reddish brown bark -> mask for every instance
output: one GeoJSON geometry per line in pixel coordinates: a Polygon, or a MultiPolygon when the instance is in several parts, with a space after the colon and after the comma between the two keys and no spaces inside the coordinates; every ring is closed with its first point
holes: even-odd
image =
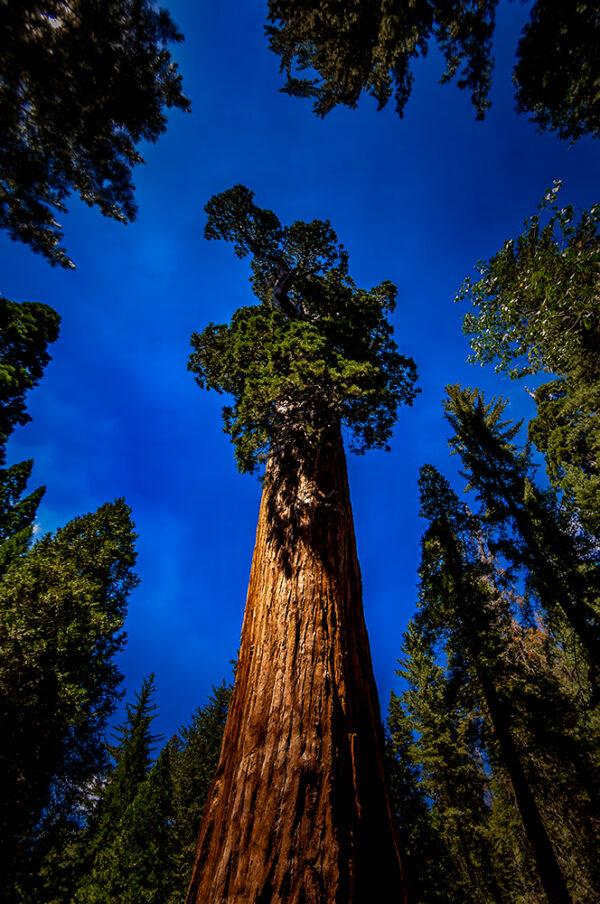
{"type": "Polygon", "coordinates": [[[401,902],[405,900],[395,830],[384,777],[380,713],[362,607],[362,594],[342,440],[338,432],[315,453],[298,462],[290,451],[270,461],[261,506],[235,685],[216,777],[207,802],[187,904],[369,904],[375,901],[401,902]]]}

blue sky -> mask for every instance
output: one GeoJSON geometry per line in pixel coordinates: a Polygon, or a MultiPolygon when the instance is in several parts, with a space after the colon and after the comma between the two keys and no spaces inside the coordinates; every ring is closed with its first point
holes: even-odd
{"type": "Polygon", "coordinates": [[[73,272],[54,269],[26,248],[0,236],[0,292],[13,301],[45,301],[62,314],[62,330],[45,377],[28,402],[34,422],[17,431],[9,444],[10,461],[35,458],[32,485],[48,486],[39,514],[40,531],[49,531],[117,496],[125,496],[137,521],[140,585],[131,599],[127,647],[119,661],[130,696],[146,674],[156,671],[160,712],[157,727],[168,737],[229,671],[238,647],[260,497],[257,479],[238,474],[219,413],[224,398],[198,390],[186,369],[190,335],[211,321],[226,322],[237,307],[251,302],[248,262],[236,259],[231,246],[203,240],[204,205],[211,195],[241,182],[255,191],[257,204],[273,209],[283,222],[329,218],[350,255],[350,272],[358,285],[368,288],[390,278],[400,289],[394,320],[399,350],[416,358],[421,391],[413,408],[400,411],[391,451],[349,457],[350,483],[374,668],[384,711],[387,705],[405,624],[414,610],[420,534],[416,480],[420,464],[432,462],[455,480],[456,464],[446,451],[447,427],[440,413],[445,384],[458,382],[511,396],[511,415],[526,418],[532,410],[524,386],[467,364],[468,345],[461,333],[461,311],[452,299],[477,260],[491,255],[505,239],[516,235],[553,179],[563,179],[563,200],[584,208],[596,201],[597,143],[582,140],[573,147],[536,132],[526,118],[513,113],[511,70],[518,36],[531,4],[500,3],[495,48],[496,66],[491,108],[484,122],[476,122],[466,93],[438,83],[444,66],[435,50],[415,66],[415,88],[401,121],[390,107],[378,113],[369,97],[354,111],[336,110],[321,122],[311,113],[310,104],[277,92],[283,81],[263,33],[266,5],[262,0],[235,0],[227,4],[172,0],[166,4],[187,40],[174,49],[193,108],[190,116],[174,111],[162,140],[143,149],[147,163],[136,172],[138,220],[126,228],[73,200],[64,222],[66,246],[78,268],[73,272]]]}

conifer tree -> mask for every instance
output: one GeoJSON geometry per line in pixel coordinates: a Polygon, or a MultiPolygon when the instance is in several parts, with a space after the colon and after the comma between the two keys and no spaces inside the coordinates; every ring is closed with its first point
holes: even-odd
{"type": "Polygon", "coordinates": [[[146,778],[151,766],[153,748],[158,738],[151,733],[151,725],[157,709],[153,699],[155,692],[155,676],[152,674],[143,680],[140,691],[135,694],[135,702],[126,704],[126,719],[115,731],[115,743],[108,746],[114,764],[107,778],[103,779],[98,805],[91,820],[91,845],[93,849],[101,849],[113,834],[117,825],[127,809],[133,802],[142,783],[146,778]]]}
{"type": "MultiPolygon", "coordinates": [[[[430,46],[436,44],[446,64],[441,83],[455,79],[459,88],[468,90],[478,118],[482,118],[490,104],[488,96],[492,81],[493,59],[491,55],[497,0],[448,3],[437,0],[359,0],[345,4],[332,0],[269,0],[267,32],[272,50],[279,55],[287,80],[282,90],[294,96],[313,99],[316,114],[323,117],[339,103],[355,109],[363,92],[372,96],[381,110],[392,98],[401,117],[413,86],[413,60],[426,56],[430,46]]],[[[517,49],[517,62],[513,74],[518,112],[529,113],[540,129],[555,130],[561,139],[574,140],[585,135],[600,135],[600,108],[597,89],[600,65],[597,51],[600,29],[596,4],[590,0],[567,4],[553,0],[536,0],[517,49]]]]}
{"type": "Polygon", "coordinates": [[[0,352],[0,576],[12,560],[25,552],[31,540],[33,525],[38,506],[45,490],[41,487],[24,496],[33,466],[32,460],[6,467],[6,442],[16,426],[25,424],[31,419],[26,410],[25,397],[27,392],[37,385],[49,360],[48,345],[58,338],[59,317],[50,307],[36,303],[17,304],[0,297],[0,334],[2,338],[0,352]]]}
{"type": "Polygon", "coordinates": [[[471,308],[465,315],[464,328],[473,349],[473,360],[483,364],[494,363],[497,371],[507,372],[512,378],[547,372],[554,377],[535,391],[537,415],[529,426],[529,436],[546,457],[548,475],[553,484],[562,490],[587,532],[600,533],[600,329],[598,284],[600,279],[600,204],[576,215],[572,206],[559,206],[560,182],[556,182],[540,203],[537,214],[526,219],[524,233],[505,242],[503,248],[485,262],[478,262],[479,279],[466,279],[457,300],[470,302],[471,308]]]}
{"type": "Polygon", "coordinates": [[[66,202],[71,192],[77,192],[85,203],[97,206],[104,215],[127,223],[136,216],[132,168],[144,161],[137,147],[143,141],[155,141],[166,129],[165,108],[189,109],[189,101],[181,92],[181,78],[169,52],[169,44],[183,40],[169,14],[147,0],[21,0],[0,4],[0,223],[12,238],[28,244],[53,264],[73,266],[61,244],[62,230],[55,216],[66,211],[66,202]]]}
{"type": "Polygon", "coordinates": [[[474,713],[460,709],[442,666],[435,662],[426,642],[418,632],[414,622],[410,622],[405,633],[398,675],[404,679],[406,686],[400,698],[392,696],[388,726],[390,751],[393,756],[391,774],[394,799],[398,812],[405,853],[409,900],[448,903],[459,899],[471,902],[500,900],[489,851],[490,844],[484,795],[485,777],[472,754],[476,738],[474,713]],[[398,787],[398,776],[405,776],[402,785],[398,787]]]}
{"type": "Polygon", "coordinates": [[[430,522],[423,538],[422,549],[419,624],[432,637],[444,637],[450,670],[459,675],[470,675],[479,688],[480,698],[486,710],[499,762],[509,778],[545,894],[550,902],[569,904],[573,899],[566,882],[563,868],[549,834],[516,733],[514,693],[516,677],[519,673],[511,640],[512,622],[509,597],[501,588],[502,575],[494,569],[472,516],[459,502],[446,480],[430,465],[421,470],[420,480],[422,513],[430,522]]]}
{"type": "Polygon", "coordinates": [[[25,556],[13,562],[0,579],[0,764],[7,784],[2,799],[1,840],[7,861],[19,865],[21,854],[26,863],[41,821],[57,812],[76,809],[86,797],[86,786],[104,767],[105,755],[103,737],[108,718],[115,708],[121,676],[113,657],[124,645],[123,627],[128,597],[138,581],[132,570],[135,560],[135,539],[130,510],[121,499],[75,519],[54,534],[41,538],[25,556]]]}
{"type": "Polygon", "coordinates": [[[31,419],[26,410],[25,393],[37,385],[49,360],[48,345],[57,340],[60,319],[57,313],[47,305],[36,303],[19,304],[0,297],[0,335],[2,339],[0,353],[0,443],[5,443],[16,425],[23,425],[31,419]]]}
{"type": "Polygon", "coordinates": [[[218,763],[232,689],[224,680],[221,685],[213,688],[213,692],[208,701],[194,712],[189,725],[182,727],[169,743],[173,790],[173,839],[172,844],[175,859],[174,878],[170,904],[180,904],[185,898],[191,875],[202,816],[218,763]]]}
{"type": "Polygon", "coordinates": [[[536,595],[547,614],[567,618],[595,669],[600,665],[600,571],[597,548],[580,532],[575,531],[568,516],[559,509],[552,494],[540,490],[533,481],[533,467],[529,449],[520,450],[513,442],[521,425],[502,420],[506,406],[506,401],[496,400],[486,403],[480,392],[455,385],[447,388],[446,416],[454,432],[449,445],[460,455],[464,468],[463,473],[484,509],[486,522],[490,530],[493,548],[524,573],[528,586],[536,595]]]}
{"type": "Polygon", "coordinates": [[[143,681],[134,703],[127,704],[126,720],[116,730],[116,744],[109,746],[114,765],[110,773],[103,779],[96,808],[89,821],[87,859],[90,866],[76,893],[75,900],[91,904],[109,904],[117,900],[126,904],[142,901],[165,902],[172,879],[171,831],[172,811],[172,788],[169,751],[166,747],[152,767],[152,752],[158,737],[152,734],[151,727],[157,708],[153,700],[155,689],[153,674],[143,681]]]}
{"type": "Polygon", "coordinates": [[[272,212],[258,208],[249,190],[238,185],[208,202],[206,236],[231,241],[238,256],[252,257],[252,285],[260,304],[238,310],[229,325],[212,325],[194,337],[190,366],[201,386],[232,394],[234,403],[224,409],[225,427],[234,442],[239,468],[252,471],[268,459],[236,680],[214,784],[204,815],[187,904],[207,904],[227,899],[352,904],[403,893],[397,842],[384,775],[382,727],[365,626],[341,431],[343,424],[356,451],[387,446],[399,403],[414,399],[415,364],[398,353],[386,314],[393,309],[396,290],[389,282],[369,291],[358,289],[348,275],[348,259],[329,222],[282,224],[272,212]]]}

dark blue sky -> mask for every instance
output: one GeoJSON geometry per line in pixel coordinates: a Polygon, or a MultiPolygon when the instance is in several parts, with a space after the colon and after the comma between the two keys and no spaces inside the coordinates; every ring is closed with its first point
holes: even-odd
{"type": "Polygon", "coordinates": [[[41,386],[29,397],[33,423],[17,431],[9,445],[10,461],[35,458],[33,485],[48,485],[39,513],[40,531],[49,531],[117,496],[126,496],[137,525],[141,584],[132,598],[128,622],[129,642],[120,662],[129,696],[149,671],[157,672],[160,731],[171,734],[224,676],[237,652],[260,498],[259,482],[236,472],[232,450],[221,426],[222,397],[199,390],[186,370],[190,335],[211,321],[224,322],[239,305],[251,303],[248,261],[238,261],[231,246],[203,240],[204,205],[211,195],[241,181],[255,191],[257,204],[274,210],[283,222],[329,218],[350,255],[350,271],[358,285],[368,288],[390,278],[400,289],[394,320],[399,350],[416,358],[422,392],[412,409],[401,410],[391,452],[349,458],[350,482],[373,660],[384,711],[387,705],[404,627],[414,609],[420,533],[416,482],[419,465],[430,461],[455,479],[457,463],[448,457],[441,407],[444,385],[456,381],[510,396],[513,417],[528,417],[530,401],[523,386],[466,363],[468,348],[461,331],[461,311],[452,299],[477,260],[491,255],[507,237],[515,236],[553,179],[563,179],[563,201],[586,207],[597,200],[598,144],[587,140],[571,146],[538,134],[528,120],[513,113],[511,69],[518,36],[531,4],[500,3],[495,47],[496,65],[492,108],[484,122],[476,122],[467,96],[453,85],[439,86],[442,64],[436,51],[417,64],[414,91],[401,121],[391,107],[379,113],[368,97],[356,111],[336,110],[323,121],[314,118],[309,104],[279,93],[278,59],[269,51],[263,32],[266,4],[263,0],[238,0],[225,4],[172,0],[166,4],[187,40],[175,49],[193,114],[172,113],[166,136],[143,151],[147,164],[136,173],[139,219],[127,228],[74,201],[64,223],[67,249],[78,267],[74,272],[57,271],[26,248],[0,236],[1,293],[14,301],[39,300],[56,307],[63,319],[61,335],[41,386]]]}

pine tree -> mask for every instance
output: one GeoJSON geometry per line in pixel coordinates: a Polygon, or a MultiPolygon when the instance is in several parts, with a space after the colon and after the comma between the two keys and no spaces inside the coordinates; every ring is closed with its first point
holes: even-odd
{"type": "MultiPolygon", "coordinates": [[[[449,904],[460,896],[462,900],[471,901],[471,883],[463,868],[467,856],[467,868],[471,869],[471,852],[465,841],[463,826],[467,813],[454,794],[455,782],[455,769],[459,756],[448,757],[448,732],[442,725],[451,721],[446,707],[434,714],[433,703],[445,703],[445,695],[438,692],[444,686],[441,669],[426,654],[416,638],[413,624],[409,622],[404,641],[404,655],[399,673],[408,684],[399,698],[392,691],[387,724],[391,796],[398,816],[408,901],[449,904]]],[[[480,809],[481,778],[475,768],[472,775],[476,779],[473,800],[480,809]]]]}
{"type": "MultiPolygon", "coordinates": [[[[145,784],[151,767],[153,747],[158,739],[150,730],[157,708],[153,701],[155,691],[154,674],[145,678],[133,704],[127,704],[125,721],[115,731],[115,744],[108,746],[114,765],[109,773],[103,777],[98,793],[99,799],[90,818],[86,834],[89,869],[77,892],[76,900],[97,904],[121,899],[132,876],[129,855],[139,856],[139,851],[127,852],[121,848],[121,832],[127,832],[135,835],[141,812],[145,813],[153,790],[144,795],[138,806],[133,808],[140,790],[145,784]]],[[[166,754],[158,774],[160,779],[159,795],[167,812],[165,818],[169,817],[170,801],[165,801],[164,782],[168,782],[169,758],[166,754]]],[[[145,881],[141,875],[135,878],[140,882],[145,881]]]]}
{"type": "Polygon", "coordinates": [[[239,185],[208,202],[206,236],[232,241],[239,256],[252,256],[252,284],[261,304],[237,310],[230,325],[211,326],[193,338],[194,352],[189,363],[200,385],[231,393],[234,402],[224,410],[226,430],[231,434],[240,468],[251,471],[268,459],[235,686],[215,780],[205,810],[187,904],[240,900],[359,904],[379,897],[403,894],[397,842],[384,775],[383,735],[365,625],[341,430],[343,422],[356,450],[386,447],[399,403],[414,399],[415,364],[398,353],[386,315],[392,308],[396,292],[389,282],[368,292],[357,288],[347,273],[347,256],[328,222],[296,223],[284,228],[272,212],[256,207],[250,191],[239,185]]]}
{"type": "Polygon", "coordinates": [[[0,576],[11,561],[25,552],[31,540],[34,520],[38,506],[44,493],[44,487],[23,496],[34,464],[31,460],[6,467],[6,444],[11,433],[17,425],[24,425],[30,420],[25,403],[26,393],[37,385],[49,360],[48,345],[58,338],[59,316],[46,305],[34,303],[17,304],[0,297],[0,576]]]}
{"type": "Polygon", "coordinates": [[[487,261],[478,263],[480,277],[474,282],[467,278],[457,299],[472,304],[464,319],[464,328],[473,349],[473,359],[483,364],[491,363],[514,378],[546,372],[555,377],[535,391],[537,415],[529,425],[529,437],[546,457],[548,475],[553,484],[561,489],[585,529],[597,534],[600,529],[600,335],[598,284],[600,277],[600,205],[596,204],[576,217],[572,206],[558,206],[559,181],[546,194],[538,208],[539,213],[526,220],[524,233],[505,242],[503,248],[487,261]]]}
{"type": "Polygon", "coordinates": [[[430,636],[445,637],[450,670],[458,675],[462,684],[466,674],[478,685],[481,702],[487,714],[497,758],[509,779],[546,896],[550,902],[569,904],[573,899],[543,816],[524,752],[518,740],[519,712],[515,691],[520,682],[521,697],[528,685],[518,664],[518,645],[514,643],[514,626],[509,597],[502,587],[503,576],[494,566],[472,516],[459,502],[446,480],[430,465],[422,469],[420,478],[422,513],[430,522],[423,539],[423,551],[421,567],[420,610],[416,620],[430,636]]]}
{"type": "Polygon", "coordinates": [[[128,597],[138,581],[132,570],[135,560],[135,539],[130,510],[121,499],[75,519],[54,534],[45,536],[22,558],[11,565],[0,579],[0,762],[6,786],[2,799],[1,838],[7,861],[18,864],[22,855],[26,863],[40,823],[64,809],[75,809],[86,796],[86,786],[103,768],[105,758],[103,736],[107,721],[115,708],[121,676],[113,659],[124,643],[123,627],[128,597]]]}
{"type": "Polygon", "coordinates": [[[126,722],[117,729],[115,744],[110,747],[113,763],[112,769],[99,781],[98,800],[80,837],[79,847],[85,849],[83,860],[87,865],[74,898],[84,904],[138,903],[179,904],[184,900],[192,868],[199,825],[204,805],[217,766],[231,689],[224,684],[214,689],[208,703],[196,710],[189,726],[185,727],[164,746],[152,765],[152,749],[158,738],[150,732],[156,709],[153,700],[155,679],[151,676],[144,681],[134,704],[128,704],[126,722]]]}
{"type": "Polygon", "coordinates": [[[0,296],[0,444],[4,444],[15,426],[27,423],[32,418],[26,413],[25,393],[37,385],[49,360],[48,345],[57,340],[60,319],[57,313],[49,306],[38,303],[28,303],[18,304],[0,296]]]}
{"type": "Polygon", "coordinates": [[[190,880],[200,826],[205,804],[211,788],[219,759],[232,688],[224,682],[214,689],[206,704],[199,706],[193,715],[190,724],[181,728],[168,745],[172,772],[173,794],[173,845],[176,861],[175,878],[169,904],[180,904],[184,899],[190,880]]]}
{"type": "Polygon", "coordinates": [[[431,643],[415,623],[410,622],[405,635],[399,673],[408,685],[401,698],[410,739],[408,753],[419,769],[421,790],[430,807],[431,838],[423,851],[427,864],[420,870],[433,875],[435,883],[431,889],[425,884],[420,890],[424,899],[452,901],[460,898],[474,903],[505,901],[498,877],[499,866],[493,853],[486,796],[488,778],[481,755],[480,716],[475,699],[465,689],[466,675],[462,674],[458,682],[435,658],[431,643]],[[427,857],[427,849],[436,857],[432,864],[427,857]]]}
{"type": "Polygon", "coordinates": [[[600,665],[600,572],[597,548],[580,532],[575,531],[568,514],[560,510],[552,493],[542,491],[534,484],[532,459],[528,447],[520,451],[513,442],[521,425],[502,420],[507,403],[496,399],[486,404],[481,392],[454,386],[447,387],[448,396],[445,406],[446,417],[454,432],[449,445],[460,455],[464,469],[463,473],[483,507],[494,550],[523,572],[529,588],[535,593],[546,612],[556,619],[567,618],[595,669],[600,665]]]}

